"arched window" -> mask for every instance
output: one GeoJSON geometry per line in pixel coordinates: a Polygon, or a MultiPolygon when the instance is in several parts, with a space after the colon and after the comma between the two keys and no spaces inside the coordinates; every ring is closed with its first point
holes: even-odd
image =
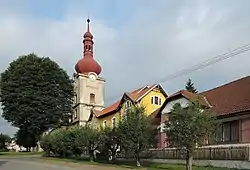
{"type": "Polygon", "coordinates": [[[95,94],[91,93],[90,96],[90,103],[93,104],[95,103],[95,94]]]}
{"type": "Polygon", "coordinates": [[[105,128],[107,123],[105,119],[103,122],[103,128],[104,126],[105,128]]]}

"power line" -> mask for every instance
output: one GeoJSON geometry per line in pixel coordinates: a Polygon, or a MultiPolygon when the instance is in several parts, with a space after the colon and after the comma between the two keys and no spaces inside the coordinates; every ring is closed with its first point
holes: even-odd
{"type": "MultiPolygon", "coordinates": [[[[206,60],[202,62],[192,66],[188,68],[186,68],[172,74],[170,74],[163,78],[159,81],[156,82],[160,83],[163,83],[167,81],[172,80],[176,78],[190,73],[204,68],[208,66],[213,65],[217,63],[233,57],[236,56],[237,56],[242,53],[246,52],[250,50],[250,44],[246,44],[246,45],[241,46],[230,51],[216,56],[210,59],[206,60]]],[[[115,99],[121,96],[119,95],[120,96],[116,95],[118,96],[113,96],[107,99],[108,101],[112,99],[115,99]]]]}

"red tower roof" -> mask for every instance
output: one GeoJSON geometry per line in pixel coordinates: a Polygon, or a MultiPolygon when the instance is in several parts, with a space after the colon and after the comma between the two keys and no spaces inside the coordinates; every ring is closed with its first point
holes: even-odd
{"type": "Polygon", "coordinates": [[[97,74],[98,76],[101,72],[101,66],[94,60],[93,55],[93,44],[94,44],[93,40],[93,36],[90,31],[89,28],[90,19],[87,19],[87,30],[85,34],[84,33],[84,38],[83,42],[84,46],[84,53],[83,58],[79,60],[75,66],[75,69],[77,73],[86,73],[93,72],[97,74]]]}

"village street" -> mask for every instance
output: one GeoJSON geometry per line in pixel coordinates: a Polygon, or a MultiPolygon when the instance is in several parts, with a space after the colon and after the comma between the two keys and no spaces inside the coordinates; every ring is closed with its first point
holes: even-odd
{"type": "Polygon", "coordinates": [[[38,158],[25,158],[20,157],[16,158],[0,158],[0,170],[118,170],[123,169],[123,168],[99,166],[94,165],[78,164],[74,163],[58,162],[59,163],[53,162],[54,163],[50,162],[44,161],[38,158]]]}

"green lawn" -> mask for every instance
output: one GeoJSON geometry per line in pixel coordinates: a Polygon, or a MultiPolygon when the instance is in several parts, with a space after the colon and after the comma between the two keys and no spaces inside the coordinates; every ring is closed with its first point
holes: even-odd
{"type": "Polygon", "coordinates": [[[40,155],[43,153],[41,152],[14,152],[8,151],[10,152],[0,152],[0,156],[15,156],[30,155],[40,155]]]}
{"type": "MultiPolygon", "coordinates": [[[[131,169],[138,169],[157,170],[185,170],[185,166],[183,165],[170,164],[154,163],[146,162],[142,162],[142,167],[139,167],[139,168],[135,166],[135,162],[127,161],[115,161],[117,162],[113,164],[105,162],[90,162],[85,159],[86,160],[82,160],[59,158],[52,158],[44,157],[43,160],[56,163],[63,163],[68,162],[80,164],[84,164],[101,166],[106,167],[110,166],[119,168],[120,169],[128,168],[131,169]]],[[[203,167],[193,166],[193,170],[232,170],[234,169],[224,168],[207,167],[203,167]]]]}

